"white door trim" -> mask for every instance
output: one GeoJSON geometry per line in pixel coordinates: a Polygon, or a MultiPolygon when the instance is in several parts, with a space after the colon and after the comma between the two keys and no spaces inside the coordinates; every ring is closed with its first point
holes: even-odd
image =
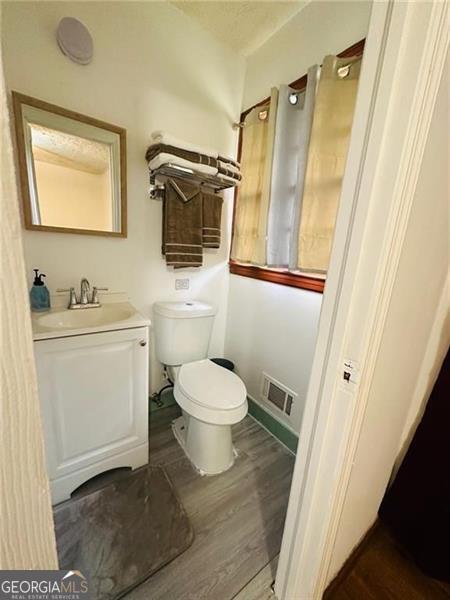
{"type": "Polygon", "coordinates": [[[447,3],[437,1],[431,2],[374,2],[356,108],[347,169],[345,176],[332,256],[299,443],[275,589],[279,600],[320,598],[325,588],[334,544],[394,283],[435,101],[448,48],[447,21],[447,3]],[[358,361],[361,369],[361,385],[345,384],[342,379],[344,357],[358,361]]]}

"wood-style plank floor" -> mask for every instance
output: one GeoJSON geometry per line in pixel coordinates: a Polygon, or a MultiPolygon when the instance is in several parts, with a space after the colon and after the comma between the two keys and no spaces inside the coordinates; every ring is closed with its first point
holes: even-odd
{"type": "Polygon", "coordinates": [[[393,538],[385,526],[380,524],[362,545],[361,550],[347,570],[345,566],[342,572],[330,586],[324,596],[325,600],[450,600],[450,584],[433,579],[422,573],[393,538]]]}
{"type": "Polygon", "coordinates": [[[184,553],[125,596],[127,600],[261,600],[270,597],[270,585],[275,576],[276,562],[280,547],[295,457],[248,416],[233,428],[233,441],[238,453],[234,466],[228,472],[212,477],[202,477],[194,469],[173,437],[170,424],[178,414],[178,407],[171,407],[152,413],[150,431],[150,463],[164,466],[191,520],[196,535],[192,546],[184,553]]]}

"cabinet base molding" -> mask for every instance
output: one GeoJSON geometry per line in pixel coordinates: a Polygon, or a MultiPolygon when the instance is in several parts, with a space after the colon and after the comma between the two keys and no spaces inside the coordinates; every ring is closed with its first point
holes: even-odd
{"type": "Polygon", "coordinates": [[[129,450],[119,453],[108,458],[104,458],[99,462],[73,472],[61,477],[56,478],[50,481],[52,500],[52,504],[54,505],[69,499],[72,492],[84,483],[93,477],[112,469],[123,467],[129,467],[133,470],[144,465],[148,464],[148,442],[147,442],[129,450]]]}

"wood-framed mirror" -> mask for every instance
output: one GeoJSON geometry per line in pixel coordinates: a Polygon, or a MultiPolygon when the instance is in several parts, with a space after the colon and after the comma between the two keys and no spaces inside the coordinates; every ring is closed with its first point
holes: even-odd
{"type": "Polygon", "coordinates": [[[117,126],[90,117],[16,92],[12,92],[25,229],[35,230],[122,237],[127,236],[126,159],[126,130],[117,126]]]}

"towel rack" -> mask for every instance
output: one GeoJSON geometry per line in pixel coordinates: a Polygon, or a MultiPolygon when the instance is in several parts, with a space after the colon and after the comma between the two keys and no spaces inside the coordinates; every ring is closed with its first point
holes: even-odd
{"type": "Polygon", "coordinates": [[[176,165],[171,163],[167,163],[154,170],[149,170],[150,181],[149,190],[149,196],[152,200],[161,198],[164,192],[164,183],[166,178],[171,177],[175,177],[183,179],[187,179],[193,183],[197,183],[210,188],[215,191],[219,191],[233,187],[239,184],[237,183],[223,181],[220,177],[203,173],[187,168],[176,165]]]}

